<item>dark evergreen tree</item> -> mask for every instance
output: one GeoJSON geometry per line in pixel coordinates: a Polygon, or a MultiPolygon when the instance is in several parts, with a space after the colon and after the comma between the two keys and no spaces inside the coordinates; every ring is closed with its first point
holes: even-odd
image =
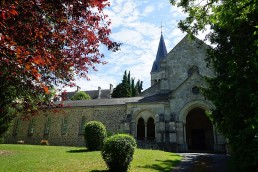
{"type": "Polygon", "coordinates": [[[122,84],[123,83],[124,84],[128,82],[128,77],[126,69],[123,76],[122,84]]]}
{"type": "Polygon", "coordinates": [[[136,93],[136,95],[140,94],[143,89],[143,81],[138,80],[135,87],[136,93]]]}
{"type": "Polygon", "coordinates": [[[134,87],[136,87],[134,83],[134,78],[132,78],[131,83],[131,87],[132,97],[135,97],[136,95],[136,88],[134,87]]]}
{"type": "Polygon", "coordinates": [[[134,97],[138,95],[141,93],[142,87],[143,82],[139,80],[138,79],[136,86],[134,83],[134,79],[131,78],[130,71],[127,75],[127,71],[125,71],[123,77],[122,82],[119,84],[118,84],[116,88],[114,88],[112,95],[113,98],[126,97],[134,97]]]}
{"type": "Polygon", "coordinates": [[[130,85],[121,83],[117,85],[116,88],[114,88],[112,95],[113,98],[127,97],[131,97],[131,95],[129,90],[129,86],[130,85]]]}
{"type": "Polygon", "coordinates": [[[129,91],[131,96],[129,97],[133,97],[132,94],[132,90],[133,90],[131,86],[131,80],[130,71],[129,71],[127,79],[127,83],[129,86],[129,91]]]}

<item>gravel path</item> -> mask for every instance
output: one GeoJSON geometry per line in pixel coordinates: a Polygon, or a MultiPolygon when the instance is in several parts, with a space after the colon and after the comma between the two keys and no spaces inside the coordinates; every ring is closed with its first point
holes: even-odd
{"type": "Polygon", "coordinates": [[[180,163],[173,171],[174,172],[227,172],[227,162],[229,158],[229,155],[225,154],[218,154],[198,153],[182,153],[178,155],[180,155],[184,157],[182,161],[180,163]]]}

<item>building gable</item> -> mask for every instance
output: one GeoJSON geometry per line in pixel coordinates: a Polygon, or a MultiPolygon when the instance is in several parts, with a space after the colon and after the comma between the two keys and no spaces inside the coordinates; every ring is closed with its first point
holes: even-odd
{"type": "Polygon", "coordinates": [[[209,47],[209,46],[204,43],[197,38],[195,38],[192,40],[189,39],[188,35],[186,35],[168,54],[166,58],[162,61],[161,66],[161,68],[165,74],[164,79],[167,80],[167,89],[170,90],[174,90],[188,78],[189,74],[189,70],[191,70],[194,66],[198,70],[200,75],[205,76],[214,76],[213,71],[212,69],[207,67],[207,62],[205,59],[207,58],[206,54],[209,47]]]}
{"type": "Polygon", "coordinates": [[[184,98],[191,97],[191,99],[193,99],[197,98],[202,97],[200,94],[199,88],[205,86],[205,82],[202,76],[201,76],[196,72],[195,72],[190,76],[175,89],[169,96],[169,98],[184,98]]]}

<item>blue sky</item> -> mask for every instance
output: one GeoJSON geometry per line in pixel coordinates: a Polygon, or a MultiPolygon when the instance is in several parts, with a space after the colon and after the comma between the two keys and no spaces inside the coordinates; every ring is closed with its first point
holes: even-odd
{"type": "MultiPolygon", "coordinates": [[[[111,27],[112,32],[111,39],[118,42],[123,43],[120,51],[113,53],[104,51],[105,59],[108,63],[104,65],[97,65],[98,72],[91,70],[89,72],[90,81],[82,78],[76,81],[77,85],[81,87],[81,90],[95,90],[99,86],[103,89],[108,89],[110,83],[115,86],[121,82],[122,76],[125,70],[130,71],[132,76],[137,80],[139,79],[143,81],[144,90],[150,86],[150,73],[152,64],[155,59],[156,54],[161,33],[161,21],[163,26],[163,34],[168,52],[184,37],[185,33],[183,33],[177,28],[177,24],[180,19],[184,19],[186,16],[180,9],[171,5],[168,0],[110,0],[111,6],[105,9],[105,13],[108,14],[112,22],[111,27]]],[[[67,88],[68,91],[72,91],[77,88],[67,88]]]]}

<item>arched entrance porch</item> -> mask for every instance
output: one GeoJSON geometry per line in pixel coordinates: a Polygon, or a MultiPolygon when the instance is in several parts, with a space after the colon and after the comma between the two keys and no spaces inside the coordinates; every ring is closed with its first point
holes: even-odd
{"type": "Polygon", "coordinates": [[[155,140],[156,133],[155,120],[154,115],[151,111],[145,110],[139,113],[136,118],[136,131],[135,135],[138,140],[155,140]]]}
{"type": "Polygon", "coordinates": [[[187,113],[186,120],[186,140],[188,148],[189,151],[193,150],[194,151],[212,151],[213,149],[214,143],[213,130],[213,126],[211,122],[205,113],[205,110],[201,108],[195,108],[191,110],[187,113]]]}

